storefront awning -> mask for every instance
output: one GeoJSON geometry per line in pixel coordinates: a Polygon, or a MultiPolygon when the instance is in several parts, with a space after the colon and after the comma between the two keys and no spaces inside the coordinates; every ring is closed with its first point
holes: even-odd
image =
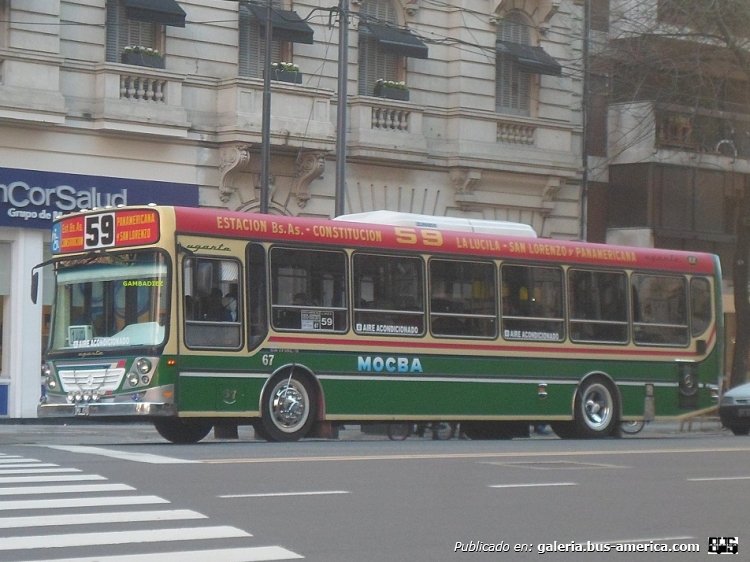
{"type": "Polygon", "coordinates": [[[395,52],[400,55],[407,57],[418,58],[424,59],[428,58],[428,48],[424,43],[407,28],[400,28],[367,22],[360,23],[360,32],[374,37],[383,48],[395,52]]]}
{"type": "Polygon", "coordinates": [[[166,26],[185,27],[185,22],[186,14],[175,0],[123,0],[127,18],[135,20],[158,23],[166,26]]]}
{"type": "MultiPolygon", "coordinates": [[[[313,29],[294,11],[283,10],[272,8],[271,13],[272,35],[273,39],[298,43],[313,44],[313,29]]],[[[267,7],[254,4],[248,4],[247,7],[258,20],[262,28],[264,28],[267,20],[267,7]]]]}
{"type": "Polygon", "coordinates": [[[512,42],[496,41],[496,53],[508,56],[514,59],[521,69],[531,73],[559,76],[562,70],[561,66],[553,57],[548,54],[540,47],[534,47],[512,42]]]}

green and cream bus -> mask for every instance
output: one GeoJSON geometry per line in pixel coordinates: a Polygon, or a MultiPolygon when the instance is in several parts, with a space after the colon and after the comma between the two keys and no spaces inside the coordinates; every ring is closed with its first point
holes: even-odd
{"type": "Polygon", "coordinates": [[[681,416],[713,405],[723,357],[720,264],[711,254],[541,239],[524,225],[394,214],[352,215],[329,221],[212,209],[145,206],[91,210],[61,217],[54,221],[52,239],[55,297],[50,338],[43,366],[43,394],[38,410],[39,417],[149,419],[165,439],[181,443],[198,442],[216,426],[253,425],[258,436],[277,441],[296,440],[344,423],[455,421],[470,438],[508,437],[532,423],[549,423],[560,437],[599,437],[617,435],[622,422],[681,416]]]}

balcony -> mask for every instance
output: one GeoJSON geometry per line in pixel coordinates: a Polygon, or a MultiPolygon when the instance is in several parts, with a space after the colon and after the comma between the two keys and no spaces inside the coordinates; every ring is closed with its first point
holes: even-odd
{"type": "MultiPolygon", "coordinates": [[[[335,150],[335,128],[331,118],[331,100],[333,96],[332,91],[281,81],[271,81],[271,118],[270,129],[272,146],[287,146],[292,150],[300,148],[331,151],[335,150]]],[[[260,143],[261,138],[263,111],[263,80],[251,78],[233,78],[220,81],[216,89],[216,118],[213,123],[219,142],[231,142],[260,143]]]]}
{"type": "Polygon", "coordinates": [[[609,155],[614,163],[626,163],[656,161],[681,165],[695,165],[697,160],[710,167],[724,168],[730,160],[735,166],[736,171],[750,171],[750,114],[745,113],[697,108],[644,101],[610,105],[608,118],[609,140],[609,155]]]}
{"type": "Polygon", "coordinates": [[[349,133],[347,139],[347,152],[349,156],[382,159],[392,159],[409,162],[424,162],[427,157],[427,144],[423,132],[423,111],[420,106],[404,101],[368,96],[349,97],[349,133]]]}
{"type": "Polygon", "coordinates": [[[98,64],[94,71],[95,102],[92,116],[94,128],[100,130],[146,134],[170,137],[186,137],[190,126],[187,113],[183,103],[183,76],[160,69],[111,63],[98,64]]]}

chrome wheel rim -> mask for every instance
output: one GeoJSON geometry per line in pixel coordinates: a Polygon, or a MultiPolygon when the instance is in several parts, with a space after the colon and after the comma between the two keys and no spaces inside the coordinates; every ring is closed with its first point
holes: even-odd
{"type": "Polygon", "coordinates": [[[610,424],[613,414],[613,402],[611,394],[608,388],[604,384],[596,383],[586,387],[582,400],[583,417],[584,421],[589,428],[595,431],[600,431],[606,429],[610,424]]]}
{"type": "Polygon", "coordinates": [[[292,433],[300,429],[307,421],[310,411],[309,395],[303,384],[296,380],[283,380],[276,385],[271,393],[269,403],[271,415],[274,424],[281,432],[292,433]]]}

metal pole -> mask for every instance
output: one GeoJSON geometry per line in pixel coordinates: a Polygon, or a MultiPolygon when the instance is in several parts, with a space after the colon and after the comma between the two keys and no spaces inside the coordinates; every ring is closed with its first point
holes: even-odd
{"type": "Polygon", "coordinates": [[[587,240],[588,212],[589,169],[588,162],[588,135],[587,135],[589,104],[589,89],[590,85],[589,68],[589,50],[590,34],[591,4],[590,0],[585,0],[584,6],[582,57],[583,61],[582,86],[582,98],[581,117],[582,135],[581,144],[582,152],[581,156],[582,160],[581,192],[580,213],[580,230],[579,234],[581,240],[587,240]]]}
{"type": "Polygon", "coordinates": [[[335,217],[345,213],[345,196],[346,186],[345,182],[346,166],[346,131],[347,125],[346,121],[347,103],[348,47],[348,0],[339,0],[339,31],[338,64],[339,68],[338,79],[337,112],[336,161],[335,217]]]}
{"type": "Polygon", "coordinates": [[[262,104],[262,141],[261,146],[260,213],[268,214],[269,200],[270,152],[271,89],[270,90],[271,71],[272,39],[272,0],[267,0],[265,35],[265,44],[264,69],[263,74],[264,78],[262,104]]]}

